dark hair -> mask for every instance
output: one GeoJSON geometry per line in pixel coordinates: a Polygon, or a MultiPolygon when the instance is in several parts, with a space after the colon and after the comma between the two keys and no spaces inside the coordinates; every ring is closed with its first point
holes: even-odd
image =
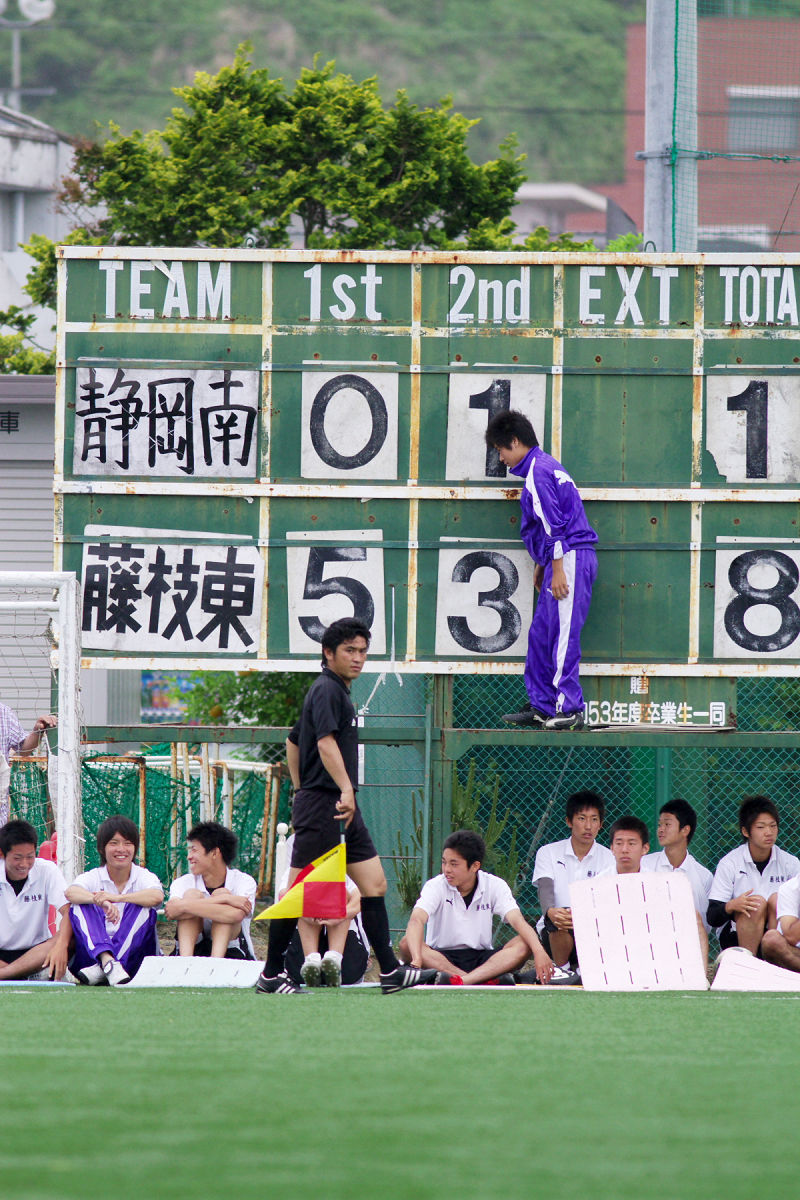
{"type": "Polygon", "coordinates": [[[38,844],[38,837],[35,829],[29,822],[19,819],[8,820],[8,822],[0,828],[0,850],[4,856],[16,845],[31,844],[36,848],[38,844]]]}
{"type": "MultiPolygon", "coordinates": [[[[324,630],[321,640],[322,651],[329,650],[334,654],[338,646],[356,637],[364,637],[368,647],[372,636],[369,629],[359,618],[342,618],[333,622],[324,630]]],[[[323,666],[325,663],[325,658],[323,653],[323,666]]]]}
{"type": "Polygon", "coordinates": [[[140,836],[138,828],[133,821],[122,815],[115,815],[104,820],[98,828],[96,838],[97,849],[102,862],[106,861],[105,850],[108,843],[115,835],[119,834],[134,845],[134,854],[138,853],[140,836]]]}
{"type": "Polygon", "coordinates": [[[511,410],[498,412],[489,422],[485,434],[486,445],[492,448],[499,446],[509,448],[516,437],[524,447],[532,448],[538,446],[539,442],[530,420],[522,413],[511,410]]]}
{"type": "Polygon", "coordinates": [[[205,851],[209,854],[214,848],[219,850],[226,865],[230,865],[236,857],[238,846],[238,838],[230,829],[214,821],[197,823],[187,834],[187,842],[196,841],[200,843],[205,851]]]}
{"type": "Polygon", "coordinates": [[[605,815],[605,804],[602,798],[596,793],[590,790],[583,790],[569,795],[566,802],[565,817],[571,821],[575,814],[585,809],[592,808],[597,810],[602,825],[605,815]]]}
{"type": "Polygon", "coordinates": [[[749,834],[753,824],[760,815],[766,814],[774,818],[779,826],[779,815],[777,807],[768,797],[762,795],[744,796],[739,812],[739,828],[745,828],[749,834]]]}
{"type": "Polygon", "coordinates": [[[454,851],[464,858],[469,867],[476,862],[483,863],[486,851],[485,842],[480,835],[470,830],[462,829],[451,833],[444,841],[443,850],[449,849],[454,851]]]}
{"type": "Polygon", "coordinates": [[[609,832],[610,843],[617,832],[634,832],[639,834],[643,845],[648,844],[650,840],[647,826],[644,821],[633,815],[626,815],[615,821],[611,826],[609,832]]]}
{"type": "Polygon", "coordinates": [[[678,821],[680,827],[689,826],[689,833],[687,839],[687,844],[692,840],[697,824],[697,813],[690,804],[681,798],[676,798],[661,807],[659,815],[673,815],[678,821]]]}

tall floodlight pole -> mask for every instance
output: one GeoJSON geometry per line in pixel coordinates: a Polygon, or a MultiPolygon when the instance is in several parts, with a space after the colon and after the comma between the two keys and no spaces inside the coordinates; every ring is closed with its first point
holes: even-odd
{"type": "Polygon", "coordinates": [[[0,28],[10,29],[12,46],[11,63],[11,86],[6,95],[6,103],[11,109],[19,110],[21,106],[22,79],[21,64],[21,34],[23,30],[50,18],[55,10],[55,0],[17,0],[20,16],[17,20],[3,16],[8,6],[8,0],[0,0],[0,28]]]}
{"type": "Polygon", "coordinates": [[[647,0],[646,29],[645,150],[636,156],[644,159],[644,244],[652,243],[658,252],[693,251],[697,248],[697,31],[696,0],[647,0]]]}

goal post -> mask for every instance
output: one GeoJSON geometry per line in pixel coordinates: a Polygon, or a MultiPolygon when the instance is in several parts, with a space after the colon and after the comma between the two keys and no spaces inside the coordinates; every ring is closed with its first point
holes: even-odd
{"type": "Polygon", "coordinates": [[[51,572],[20,571],[0,573],[0,613],[49,613],[53,637],[49,657],[51,670],[56,674],[58,685],[58,750],[55,773],[50,773],[51,784],[55,785],[51,796],[58,839],[58,864],[68,881],[80,873],[83,861],[83,844],[81,836],[80,719],[80,593],[75,572],[51,572]]]}

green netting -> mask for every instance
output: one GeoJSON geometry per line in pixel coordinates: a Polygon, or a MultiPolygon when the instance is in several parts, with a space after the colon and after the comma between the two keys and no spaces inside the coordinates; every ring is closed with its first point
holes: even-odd
{"type": "MultiPolygon", "coordinates": [[[[731,749],[721,734],[718,746],[611,747],[579,737],[565,736],[562,746],[537,746],[534,734],[530,746],[488,745],[482,730],[502,728],[502,714],[522,703],[522,680],[512,676],[460,677],[453,681],[453,723],[457,728],[474,730],[471,748],[456,761],[456,803],[472,777],[475,822],[485,833],[500,830],[492,845],[495,857],[517,892],[522,909],[530,917],[536,916],[536,899],[529,880],[537,845],[566,836],[563,812],[567,794],[585,788],[598,791],[607,803],[607,824],[629,811],[645,820],[654,838],[659,805],[667,798],[682,796],[698,810],[699,824],[691,849],[712,870],[719,858],[741,841],[736,819],[742,796],[760,792],[773,798],[782,815],[780,843],[793,853],[800,853],[800,749],[777,742],[770,732],[796,729],[800,723],[800,682],[793,679],[739,679],[735,712],[740,729],[764,733],[761,746],[731,749]]],[[[96,864],[94,841],[97,826],[106,816],[119,811],[139,821],[139,772],[144,769],[147,799],[146,862],[166,884],[184,867],[185,832],[200,815],[200,783],[170,778],[168,770],[95,758],[86,760],[83,769],[83,811],[87,866],[96,864]],[[177,814],[176,835],[169,834],[177,814]]],[[[404,928],[408,907],[401,895],[404,874],[421,872],[425,857],[420,840],[432,819],[423,809],[430,798],[423,747],[370,743],[364,749],[364,782],[359,799],[387,873],[392,928],[404,928]]],[[[236,777],[233,826],[239,836],[241,868],[258,877],[264,810],[264,776],[248,774],[236,777]]],[[[403,687],[390,678],[373,698],[367,720],[373,726],[424,726],[430,682],[420,678],[405,679],[403,687]]],[[[45,770],[35,762],[15,761],[12,772],[11,812],[29,818],[44,838],[53,830],[45,770]]],[[[277,820],[289,820],[288,788],[285,784],[277,820]]],[[[221,820],[224,805],[220,780],[215,799],[215,816],[221,820]]],[[[432,872],[437,870],[440,845],[427,848],[432,872]]],[[[276,744],[273,758],[283,750],[276,744]]]]}
{"type": "Polygon", "coordinates": [[[29,821],[36,829],[40,842],[51,836],[54,830],[54,822],[52,808],[49,801],[47,771],[46,767],[42,761],[32,759],[12,761],[11,777],[9,793],[9,814],[11,818],[22,818],[29,821]]]}
{"type": "Polygon", "coordinates": [[[753,250],[787,252],[800,250],[800,79],[797,67],[800,56],[800,6],[796,0],[700,0],[694,17],[694,0],[676,0],[674,117],[671,156],[673,167],[673,247],[691,249],[694,203],[697,209],[697,249],[731,251],[753,250]],[[696,191],[689,172],[686,180],[679,164],[696,162],[696,191]],[[696,126],[692,110],[696,102],[696,126]]]}
{"type": "MultiPolygon", "coordinates": [[[[146,798],[146,822],[144,848],[139,857],[167,886],[178,873],[186,870],[186,833],[201,817],[200,779],[192,777],[189,782],[171,777],[168,767],[145,766],[144,760],[133,755],[128,761],[102,756],[85,759],[82,765],[82,816],[86,870],[99,864],[95,837],[102,820],[119,813],[140,824],[140,786],[143,778],[146,798]]],[[[239,839],[238,867],[259,878],[265,807],[265,774],[248,771],[235,777],[232,807],[232,825],[239,839]]],[[[51,835],[54,828],[52,809],[48,798],[46,770],[39,763],[15,760],[12,765],[10,796],[10,815],[30,820],[42,841],[51,835]]],[[[222,821],[224,812],[223,779],[217,777],[213,819],[222,821]]],[[[276,821],[289,821],[288,781],[282,787],[276,821]]]]}

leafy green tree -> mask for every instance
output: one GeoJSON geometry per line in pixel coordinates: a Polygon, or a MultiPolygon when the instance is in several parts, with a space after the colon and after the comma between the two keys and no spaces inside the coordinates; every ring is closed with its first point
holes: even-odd
{"type": "Polygon", "coordinates": [[[189,719],[207,723],[235,725],[239,723],[260,724],[275,726],[292,725],[299,716],[305,694],[314,678],[310,673],[275,673],[245,672],[237,674],[232,672],[211,671],[195,673],[193,689],[184,694],[189,719]]]}
{"type": "Polygon", "coordinates": [[[55,356],[53,351],[49,353],[36,346],[32,341],[30,335],[31,328],[36,319],[35,314],[27,313],[18,306],[12,305],[5,310],[0,310],[0,374],[53,374],[55,369],[55,356]]]}
{"type": "Polygon", "coordinates": [[[265,69],[252,68],[243,45],[232,63],[213,77],[200,72],[191,86],[173,89],[184,105],[174,109],[164,130],[124,135],[116,125],[105,142],[83,142],[77,146],[75,177],[66,183],[61,202],[87,211],[100,205],[106,212],[88,231],[116,244],[239,246],[249,244],[277,247],[288,245],[290,220],[299,218],[307,247],[396,248],[448,247],[480,224],[505,219],[524,174],[511,138],[501,144],[499,157],[481,165],[472,162],[466,148],[467,133],[476,122],[453,112],[448,101],[421,110],[400,90],[393,105],[383,107],[376,77],[357,83],[330,63],[303,70],[291,92],[265,69]]]}

